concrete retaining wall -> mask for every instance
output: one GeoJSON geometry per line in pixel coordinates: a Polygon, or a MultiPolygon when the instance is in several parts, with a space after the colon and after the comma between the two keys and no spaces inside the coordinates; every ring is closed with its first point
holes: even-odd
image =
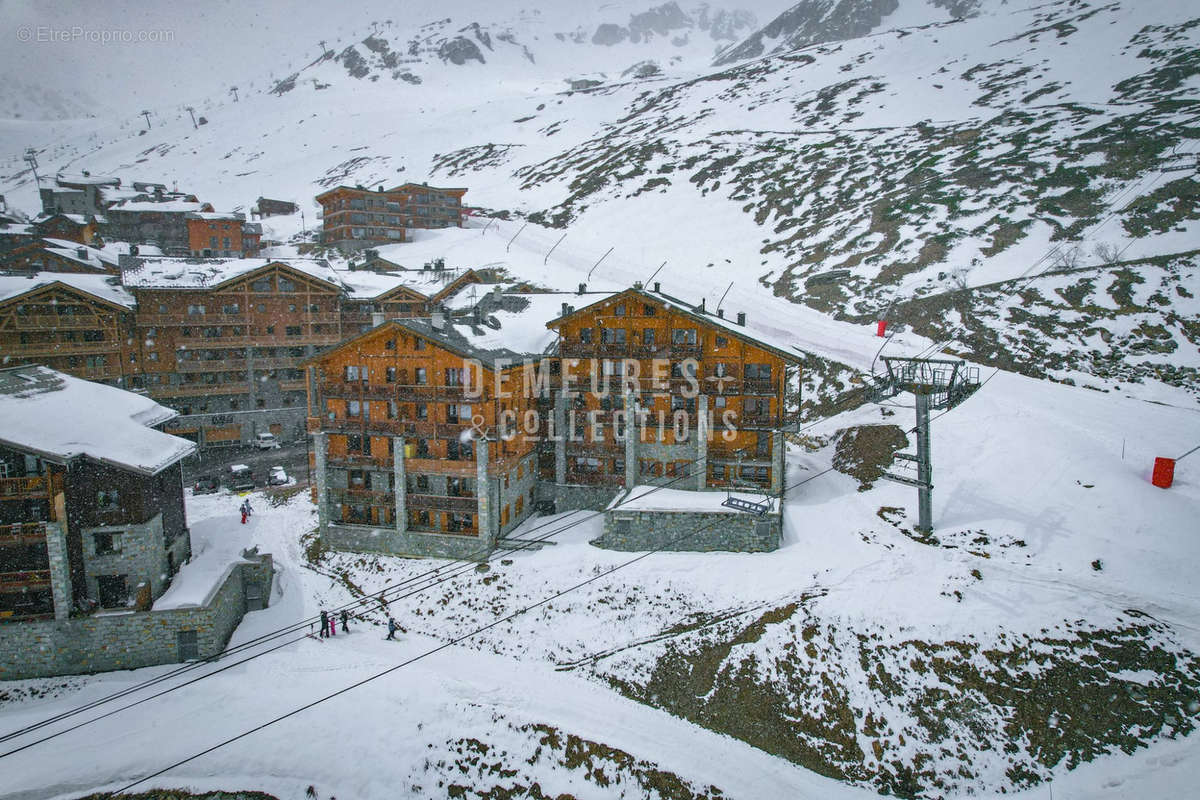
{"type": "Polygon", "coordinates": [[[382,528],[366,526],[329,523],[320,534],[322,542],[331,549],[407,556],[478,560],[485,561],[495,543],[488,537],[408,531],[399,534],[394,528],[382,528]]]}
{"type": "Polygon", "coordinates": [[[199,658],[208,658],[220,653],[245,614],[247,594],[258,594],[266,604],[274,574],[272,557],[268,554],[232,566],[225,579],[202,607],[155,611],[106,613],[60,620],[0,623],[0,680],[5,680],[130,669],[181,661],[179,633],[195,631],[199,658]]]}

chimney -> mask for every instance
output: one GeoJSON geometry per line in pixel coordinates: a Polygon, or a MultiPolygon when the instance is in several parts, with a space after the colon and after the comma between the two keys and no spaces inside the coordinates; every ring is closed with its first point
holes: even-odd
{"type": "Polygon", "coordinates": [[[497,284],[493,287],[492,292],[493,298],[498,301],[500,299],[502,292],[502,288],[503,288],[501,284],[497,284]]]}
{"type": "Polygon", "coordinates": [[[586,283],[579,283],[577,293],[581,295],[585,293],[587,289],[586,283]]]}
{"type": "Polygon", "coordinates": [[[432,329],[436,332],[442,332],[445,328],[445,316],[441,310],[436,310],[431,313],[430,321],[432,329]]]}
{"type": "Polygon", "coordinates": [[[482,321],[482,309],[477,303],[472,309],[472,314],[473,320],[476,325],[480,324],[482,321]]]}
{"type": "Polygon", "coordinates": [[[706,298],[702,298],[700,304],[696,307],[697,312],[702,313],[706,313],[706,298]]]}
{"type": "Polygon", "coordinates": [[[567,316],[570,312],[570,308],[569,304],[564,302],[561,306],[561,316],[567,316]]]}
{"type": "Polygon", "coordinates": [[[385,313],[381,312],[373,312],[371,316],[372,316],[372,327],[378,327],[385,323],[386,317],[385,313]]]}
{"type": "Polygon", "coordinates": [[[643,283],[640,281],[635,281],[632,287],[636,290],[642,290],[643,288],[643,283]]]}
{"type": "Polygon", "coordinates": [[[724,310],[720,308],[718,308],[716,312],[717,316],[722,319],[724,318],[724,310]]]}
{"type": "Polygon", "coordinates": [[[745,312],[738,312],[736,320],[737,324],[741,326],[744,326],[746,322],[746,316],[745,312]]]}
{"type": "Polygon", "coordinates": [[[88,252],[86,247],[80,247],[76,248],[76,253],[78,258],[82,259],[86,259],[88,256],[88,252]]]}
{"type": "Polygon", "coordinates": [[[661,283],[657,281],[653,284],[655,294],[656,293],[661,293],[661,283]]]}

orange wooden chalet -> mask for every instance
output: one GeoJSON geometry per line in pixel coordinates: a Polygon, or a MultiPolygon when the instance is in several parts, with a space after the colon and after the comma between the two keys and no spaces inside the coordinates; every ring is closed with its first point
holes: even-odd
{"type": "Polygon", "coordinates": [[[521,391],[524,353],[480,345],[493,331],[447,319],[438,312],[429,317],[388,321],[308,361],[308,424],[314,438],[313,469],[321,535],[334,548],[402,554],[485,559],[499,538],[517,526],[532,511],[537,477],[535,443],[526,424],[536,420],[535,400],[521,391]],[[507,398],[503,383],[515,389],[507,398]]]}

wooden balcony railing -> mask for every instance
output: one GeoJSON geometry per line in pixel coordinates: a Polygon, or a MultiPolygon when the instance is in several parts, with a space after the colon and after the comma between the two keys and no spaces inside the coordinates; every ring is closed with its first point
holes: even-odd
{"type": "Polygon", "coordinates": [[[619,486],[623,484],[624,475],[620,475],[603,473],[585,473],[568,471],[566,481],[568,485],[607,486],[619,486]]]}
{"type": "Polygon", "coordinates": [[[479,501],[473,496],[450,496],[410,493],[405,496],[406,508],[445,511],[463,513],[473,513],[477,511],[479,501]]]}
{"type": "Polygon", "coordinates": [[[80,355],[106,354],[120,352],[120,343],[116,341],[58,341],[56,342],[34,342],[18,345],[15,354],[25,357],[34,356],[80,355]]]}
{"type": "Polygon", "coordinates": [[[28,476],[24,477],[4,478],[0,480],[0,499],[7,499],[33,497],[48,497],[47,476],[28,476]]]}
{"type": "Polygon", "coordinates": [[[0,525],[0,545],[13,544],[34,544],[45,541],[46,528],[44,522],[26,522],[0,525]]]}
{"type": "Polygon", "coordinates": [[[209,360],[179,360],[176,364],[177,371],[184,373],[192,373],[217,371],[246,370],[249,362],[245,359],[213,359],[209,360]]]}
{"type": "Polygon", "coordinates": [[[99,329],[107,327],[108,323],[93,315],[57,314],[17,314],[15,318],[17,330],[52,330],[75,329],[99,329]]]}
{"type": "Polygon", "coordinates": [[[0,590],[49,588],[51,581],[51,574],[49,569],[43,570],[33,570],[9,572],[0,572],[0,590]]]}

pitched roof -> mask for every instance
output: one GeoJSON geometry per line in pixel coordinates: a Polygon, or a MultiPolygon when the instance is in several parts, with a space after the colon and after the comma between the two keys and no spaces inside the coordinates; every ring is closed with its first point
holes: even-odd
{"type": "Polygon", "coordinates": [[[135,308],[135,297],[120,284],[119,277],[103,274],[41,272],[30,275],[0,275],[0,302],[5,302],[44,288],[57,284],[87,295],[110,305],[130,309],[135,308]]]}
{"type": "Polygon", "coordinates": [[[345,285],[339,276],[343,274],[333,270],[324,260],[296,258],[276,259],[250,258],[183,258],[156,256],[136,256],[133,265],[122,270],[122,282],[128,288],[210,289],[274,265],[282,266],[342,289],[345,285]]]}
{"type": "Polygon", "coordinates": [[[786,330],[777,329],[754,320],[752,315],[742,324],[711,312],[697,304],[693,304],[662,292],[633,287],[582,307],[547,322],[548,327],[555,327],[565,319],[591,311],[598,305],[609,301],[617,295],[633,296],[652,301],[691,318],[701,324],[721,329],[741,340],[766,349],[787,360],[797,362],[802,360],[803,353],[786,330]]]}
{"type": "Polygon", "coordinates": [[[0,443],[18,450],[34,453],[47,460],[63,463],[82,455],[147,475],[156,474],[194,451],[196,444],[152,428],[177,416],[176,412],[144,396],[113,387],[76,378],[39,365],[29,365],[0,370],[0,443]]]}

